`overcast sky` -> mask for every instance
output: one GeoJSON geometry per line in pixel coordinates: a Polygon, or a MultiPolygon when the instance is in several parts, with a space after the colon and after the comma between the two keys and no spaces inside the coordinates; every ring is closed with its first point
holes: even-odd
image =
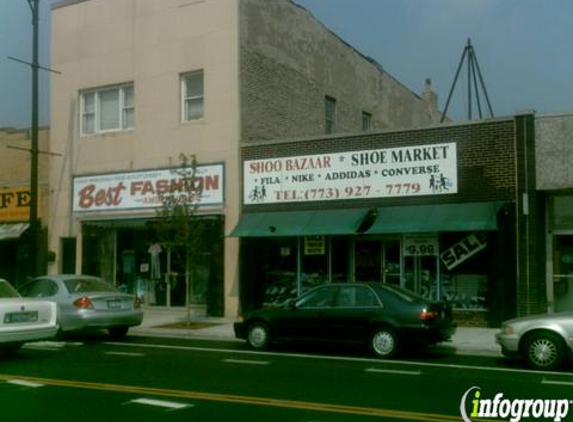
{"type": "MultiPolygon", "coordinates": [[[[423,92],[425,78],[431,78],[443,109],[465,46],[471,38],[495,116],[506,116],[521,110],[535,110],[540,113],[573,111],[573,0],[294,0],[307,9],[330,29],[362,53],[375,59],[387,71],[416,93],[423,92]]],[[[32,53],[31,13],[27,0],[0,0],[0,126],[29,127],[31,119],[31,73],[28,66],[9,60],[8,56],[30,61],[32,53]]],[[[467,75],[465,69],[461,73],[448,111],[455,120],[467,119],[467,75]]],[[[40,0],[40,64],[49,67],[49,5],[59,0],[40,0]]],[[[49,74],[40,71],[40,124],[49,125],[48,98],[49,74]]],[[[485,103],[482,94],[482,105],[485,114],[485,103]]]]}

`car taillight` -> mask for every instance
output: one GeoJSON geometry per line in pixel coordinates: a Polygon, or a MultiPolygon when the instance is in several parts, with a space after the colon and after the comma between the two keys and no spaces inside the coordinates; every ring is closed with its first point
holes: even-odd
{"type": "Polygon", "coordinates": [[[136,296],[134,300],[134,307],[135,309],[139,309],[141,307],[142,301],[136,296]]]}
{"type": "Polygon", "coordinates": [[[438,318],[439,316],[438,312],[433,311],[429,311],[425,309],[420,313],[420,319],[423,321],[430,321],[438,318]]]}
{"type": "Polygon", "coordinates": [[[93,308],[93,306],[92,302],[89,297],[83,296],[73,302],[74,306],[75,306],[82,309],[88,309],[93,308]]]}

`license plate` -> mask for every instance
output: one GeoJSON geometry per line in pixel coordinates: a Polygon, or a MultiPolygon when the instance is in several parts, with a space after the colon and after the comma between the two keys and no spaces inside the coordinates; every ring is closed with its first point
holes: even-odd
{"type": "Polygon", "coordinates": [[[116,310],[117,309],[121,309],[122,301],[120,300],[109,300],[107,301],[108,309],[112,309],[116,310]]]}
{"type": "Polygon", "coordinates": [[[5,314],[4,319],[4,324],[15,323],[34,322],[38,320],[38,311],[28,311],[26,312],[14,312],[5,314]]]}

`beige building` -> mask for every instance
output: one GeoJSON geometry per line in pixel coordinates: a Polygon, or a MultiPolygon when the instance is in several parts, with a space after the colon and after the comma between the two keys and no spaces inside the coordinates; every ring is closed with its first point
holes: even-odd
{"type": "Polygon", "coordinates": [[[440,118],[429,84],[422,99],[384,71],[380,65],[355,50],[316,20],[307,10],[288,0],[69,0],[52,6],[52,67],[63,73],[51,77],[51,149],[63,153],[63,157],[51,157],[50,182],[51,186],[49,248],[58,252],[49,272],[73,271],[99,274],[141,296],[151,306],[182,306],[185,301],[185,273],[177,252],[160,239],[151,224],[157,219],[157,194],[172,178],[181,154],[196,155],[203,194],[197,214],[203,217],[200,230],[205,240],[193,269],[190,297],[193,305],[209,314],[235,316],[239,310],[238,240],[227,236],[238,222],[241,198],[240,146],[275,139],[429,125],[440,118]]]}

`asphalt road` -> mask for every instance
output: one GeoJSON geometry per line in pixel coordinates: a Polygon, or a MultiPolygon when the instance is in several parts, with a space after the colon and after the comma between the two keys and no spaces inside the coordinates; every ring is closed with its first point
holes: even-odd
{"type": "Polygon", "coordinates": [[[468,392],[464,407],[470,413],[478,390],[482,399],[493,399],[496,394],[503,393],[502,399],[563,399],[562,405],[571,405],[569,418],[573,419],[573,372],[569,369],[555,373],[536,372],[522,369],[519,363],[496,358],[456,356],[441,348],[407,354],[398,360],[386,361],[371,359],[365,351],[348,349],[341,352],[323,348],[281,347],[271,353],[249,352],[243,343],[174,339],[130,337],[124,342],[110,342],[103,336],[82,336],[61,342],[45,342],[24,347],[17,356],[0,360],[0,413],[2,421],[216,421],[280,422],[284,421],[317,422],[353,421],[461,421],[460,406],[464,394],[468,392]]]}

